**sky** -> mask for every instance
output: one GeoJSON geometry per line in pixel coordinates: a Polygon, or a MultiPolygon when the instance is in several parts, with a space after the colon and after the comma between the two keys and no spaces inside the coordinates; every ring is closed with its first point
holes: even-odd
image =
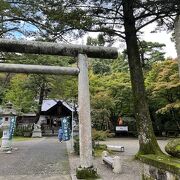
{"type": "Polygon", "coordinates": [[[144,27],[144,32],[143,39],[147,41],[157,42],[162,43],[163,43],[167,46],[164,48],[165,54],[166,52],[165,56],[166,58],[169,57],[176,58],[177,56],[175,47],[175,43],[171,41],[172,33],[164,31],[156,33],[149,33],[154,29],[154,25],[152,24],[150,25],[148,25],[145,29],[144,27]]]}
{"type": "MultiPolygon", "coordinates": [[[[141,36],[141,39],[148,41],[155,42],[163,43],[167,46],[165,47],[164,48],[165,55],[166,59],[167,57],[176,58],[177,56],[175,47],[175,43],[171,41],[171,35],[172,33],[164,31],[163,31],[156,33],[151,33],[151,31],[155,29],[156,24],[154,23],[147,26],[143,29],[141,30],[144,32],[141,36]]],[[[75,44],[81,44],[85,45],[87,41],[87,37],[90,36],[94,38],[97,37],[98,33],[88,33],[83,37],[79,39],[72,42],[70,43],[75,44]]],[[[114,46],[119,49],[117,50],[120,52],[121,52],[126,48],[125,43],[122,42],[118,40],[113,46],[114,46]]],[[[31,30],[32,30],[36,27],[28,25],[25,26],[25,27],[31,30]]],[[[31,38],[27,40],[34,40],[31,38]]],[[[15,35],[18,36],[18,34],[15,35]]]]}
{"type": "MultiPolygon", "coordinates": [[[[175,58],[177,57],[175,46],[175,43],[171,41],[171,36],[172,32],[160,31],[162,32],[155,33],[151,33],[152,30],[154,30],[155,24],[151,24],[147,26],[142,30],[144,32],[140,39],[142,39],[147,41],[156,42],[162,43],[166,45],[167,46],[163,48],[165,53],[165,57],[168,58],[168,57],[175,58]]],[[[77,41],[74,41],[73,44],[81,44],[85,45],[86,44],[86,40],[88,36],[90,36],[94,38],[97,37],[98,33],[88,33],[88,35],[86,35],[82,38],[77,41]]],[[[118,41],[112,46],[118,48],[119,52],[122,52],[123,49],[125,49],[125,43],[118,41]]]]}

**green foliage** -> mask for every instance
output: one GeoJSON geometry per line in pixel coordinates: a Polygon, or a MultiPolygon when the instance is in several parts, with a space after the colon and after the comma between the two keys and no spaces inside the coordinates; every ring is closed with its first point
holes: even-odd
{"type": "Polygon", "coordinates": [[[92,69],[94,74],[99,74],[104,75],[102,74],[106,75],[104,74],[109,74],[111,70],[109,65],[108,65],[103,61],[98,61],[94,62],[94,64],[92,65],[92,69]]]}
{"type": "Polygon", "coordinates": [[[85,168],[80,168],[82,167],[76,169],[76,177],[79,179],[95,179],[99,178],[99,175],[97,173],[97,169],[96,171],[93,167],[85,168]]]}
{"type": "MultiPolygon", "coordinates": [[[[104,148],[106,149],[108,148],[104,145],[96,145],[95,141],[102,141],[106,140],[109,134],[109,132],[107,131],[96,131],[94,128],[92,131],[92,142],[93,150],[94,148],[96,152],[96,148],[98,150],[103,150],[104,148]]],[[[77,137],[75,138],[74,139],[74,150],[75,154],[79,155],[79,147],[80,149],[79,144],[79,138],[77,137]]]]}
{"type": "Polygon", "coordinates": [[[87,45],[96,46],[104,46],[105,42],[103,34],[99,34],[97,38],[93,38],[89,36],[88,35],[87,41],[87,45]]]}
{"type": "Polygon", "coordinates": [[[147,87],[148,96],[149,96],[150,107],[152,112],[156,113],[156,117],[158,117],[162,119],[168,119],[165,121],[171,121],[169,120],[176,122],[174,123],[176,124],[170,123],[169,125],[163,121],[164,126],[165,125],[170,129],[176,128],[174,129],[180,128],[179,123],[180,123],[179,119],[180,115],[180,85],[178,73],[178,66],[176,61],[174,60],[167,60],[165,61],[160,63],[160,62],[156,63],[152,66],[152,70],[147,74],[145,82],[147,87]],[[172,124],[176,126],[177,127],[172,127],[171,128],[172,124]]]}
{"type": "Polygon", "coordinates": [[[90,85],[91,97],[92,113],[92,117],[93,127],[99,130],[105,130],[109,129],[114,130],[113,126],[115,125],[118,115],[120,114],[128,116],[131,116],[133,113],[132,94],[131,89],[130,78],[128,72],[115,72],[105,76],[90,74],[90,85]]]}
{"type": "MultiPolygon", "coordinates": [[[[139,46],[140,58],[142,66],[145,69],[150,69],[153,63],[155,62],[164,61],[165,59],[164,54],[165,56],[165,52],[163,51],[163,47],[165,47],[165,44],[163,44],[156,42],[149,42],[142,40],[144,41],[139,41],[138,46],[139,46]]],[[[127,50],[124,50],[123,53],[126,58],[127,56],[127,50]]]]}
{"type": "MultiPolygon", "coordinates": [[[[34,111],[38,112],[39,105],[37,105],[37,99],[41,100],[40,99],[40,93],[42,99],[47,98],[62,99],[67,100],[76,99],[77,97],[77,78],[68,76],[60,76],[36,75],[32,74],[27,76],[28,75],[15,75],[7,76],[3,73],[0,77],[0,81],[2,81],[2,86],[0,86],[0,96],[2,96],[3,102],[7,101],[11,101],[16,107],[20,111],[25,112],[34,111]],[[6,92],[5,90],[6,87],[6,92]]],[[[28,54],[24,55],[22,54],[6,53],[5,58],[6,62],[11,63],[39,64],[48,65],[69,66],[76,61],[74,58],[61,57],[57,56],[52,56],[34,55],[28,54]]]]}
{"type": "Polygon", "coordinates": [[[20,74],[16,75],[11,79],[9,88],[6,92],[5,94],[4,101],[5,102],[11,101],[16,108],[17,109],[22,111],[23,112],[27,112],[29,111],[31,106],[35,105],[34,99],[35,95],[34,92],[29,89],[25,88],[26,80],[27,82],[28,78],[26,75],[25,75],[20,74]]]}
{"type": "Polygon", "coordinates": [[[79,155],[80,151],[79,142],[79,138],[76,137],[74,140],[74,148],[73,146],[75,154],[79,155]]]}
{"type": "Polygon", "coordinates": [[[46,55],[28,54],[22,54],[10,53],[6,53],[4,56],[6,63],[23,64],[32,64],[37,65],[35,64],[42,65],[46,65],[63,66],[71,66],[69,65],[75,63],[75,58],[73,57],[64,57],[58,56],[46,55]]]}
{"type": "Polygon", "coordinates": [[[8,9],[10,6],[8,3],[2,0],[0,0],[0,12],[2,12],[4,10],[8,9]]]}
{"type": "Polygon", "coordinates": [[[2,137],[3,133],[3,132],[0,128],[0,139],[2,137]]]}
{"type": "Polygon", "coordinates": [[[142,180],[153,180],[155,179],[144,174],[142,176],[142,180]]]}
{"type": "Polygon", "coordinates": [[[93,127],[97,128],[95,129],[103,130],[103,129],[105,130],[110,128],[110,121],[111,109],[113,109],[114,105],[112,97],[102,92],[100,92],[98,93],[92,97],[92,101],[91,101],[93,109],[92,112],[92,119],[93,127]]]}
{"type": "Polygon", "coordinates": [[[97,144],[95,147],[95,149],[100,150],[107,150],[107,145],[103,144],[97,144]]]}
{"type": "Polygon", "coordinates": [[[135,134],[137,130],[136,127],[136,119],[133,117],[123,117],[125,116],[122,117],[123,123],[124,126],[128,126],[128,130],[134,132],[135,134]]]}
{"type": "Polygon", "coordinates": [[[0,73],[0,104],[2,104],[4,97],[4,96],[6,92],[6,90],[9,84],[9,82],[12,77],[13,76],[9,73],[4,74],[6,73],[0,73]]]}
{"type": "MultiPolygon", "coordinates": [[[[3,11],[1,15],[6,17],[12,19],[10,23],[13,24],[10,27],[18,32],[23,32],[17,25],[21,25],[23,21],[28,22],[37,27],[37,32],[43,37],[48,37],[47,39],[53,41],[56,39],[63,39],[63,36],[69,31],[76,30],[73,35],[77,36],[77,30],[79,28],[78,35],[82,35],[82,31],[102,32],[108,43],[112,44],[116,37],[126,39],[129,61],[131,64],[130,69],[132,76],[132,81],[134,93],[135,107],[138,112],[135,112],[138,116],[143,108],[147,107],[146,102],[145,91],[144,93],[143,76],[139,60],[140,56],[137,45],[137,33],[147,25],[155,21],[158,21],[158,25],[167,24],[172,26],[168,18],[173,19],[179,11],[178,7],[179,1],[175,0],[167,1],[157,1],[156,3],[149,1],[131,1],[127,2],[126,0],[118,1],[113,0],[111,1],[71,1],[63,1],[59,2],[50,0],[44,1],[27,1],[23,0],[19,2],[9,2],[10,7],[7,11],[3,11]]],[[[106,113],[107,114],[111,113],[111,116],[116,116],[118,111],[127,112],[127,102],[132,102],[118,94],[118,99],[113,108],[109,107],[106,113]]],[[[148,109],[146,108],[139,117],[140,124],[145,123],[151,127],[150,119],[148,109]],[[143,121],[142,116],[147,118],[149,121],[143,121]]],[[[108,95],[112,95],[113,98],[116,98],[112,91],[108,89],[108,95]]],[[[102,119],[103,122],[108,122],[108,120],[102,119]]],[[[172,102],[170,106],[176,107],[172,102]]],[[[129,111],[131,111],[131,106],[129,106],[129,111]]],[[[107,119],[111,119],[109,115],[107,119]]],[[[129,96],[125,97],[129,99],[129,96]]],[[[125,90],[124,86],[122,89],[125,90]]],[[[35,31],[33,33],[37,34],[35,31]]],[[[169,108],[169,106],[164,108],[169,108]]]]}
{"type": "MultiPolygon", "coordinates": [[[[70,0],[64,1],[41,0],[37,1],[25,0],[18,1],[11,1],[5,2],[1,1],[0,11],[1,15],[5,17],[4,19],[11,19],[11,21],[5,22],[3,27],[8,29],[3,32],[9,34],[13,35],[14,30],[19,35],[39,37],[39,36],[44,40],[45,38],[54,41],[58,39],[64,40],[64,36],[68,34],[71,38],[73,36],[77,37],[82,35],[83,31],[101,32],[105,38],[107,42],[110,42],[116,38],[112,36],[124,37],[124,31],[120,32],[121,28],[123,31],[124,21],[123,16],[124,18],[123,8],[117,8],[122,6],[122,1],[96,1],[92,0],[87,2],[87,1],[78,0],[74,1],[70,0]],[[25,22],[27,24],[27,28],[23,26],[21,26],[21,22],[25,22]],[[30,28],[28,28],[28,24],[31,24],[30,28]],[[107,9],[104,4],[108,5],[107,9]],[[79,28],[79,32],[75,31],[79,28]],[[88,6],[90,2],[91,6],[88,6]]],[[[178,12],[178,8],[175,8],[179,1],[174,0],[170,3],[165,1],[158,1],[154,3],[147,1],[140,2],[136,0],[133,7],[135,12],[134,13],[136,17],[136,27],[138,32],[142,27],[150,23],[146,23],[160,19],[158,24],[161,25],[165,22],[170,28],[173,24],[168,21],[166,16],[174,18],[176,13],[178,12]]]]}
{"type": "Polygon", "coordinates": [[[102,156],[102,152],[105,151],[111,152],[107,149],[107,145],[103,144],[96,144],[94,148],[94,156],[97,157],[101,157],[102,156]]]}
{"type": "Polygon", "coordinates": [[[30,124],[26,126],[19,126],[21,127],[17,126],[15,129],[14,136],[18,136],[31,137],[32,136],[33,126],[30,124]]]}
{"type": "Polygon", "coordinates": [[[53,78],[51,80],[51,88],[50,92],[48,96],[50,98],[58,99],[71,100],[73,98],[76,102],[76,100],[78,96],[78,82],[77,77],[65,76],[53,76],[53,78]]]}
{"type": "Polygon", "coordinates": [[[23,136],[23,130],[21,129],[16,128],[14,132],[14,136],[23,136]]]}
{"type": "Polygon", "coordinates": [[[108,133],[107,131],[98,131],[94,129],[92,131],[92,137],[94,141],[105,141],[107,139],[108,133]]]}
{"type": "Polygon", "coordinates": [[[90,66],[94,74],[105,75],[109,75],[113,73],[121,72],[125,72],[128,73],[129,69],[129,68],[128,64],[127,59],[126,59],[120,54],[119,54],[117,59],[116,60],[106,59],[94,59],[90,62],[90,66]]]}
{"type": "Polygon", "coordinates": [[[119,54],[117,59],[116,60],[112,60],[112,61],[113,62],[109,61],[111,64],[111,68],[112,72],[122,72],[129,73],[129,67],[127,59],[121,54],[119,54]]]}

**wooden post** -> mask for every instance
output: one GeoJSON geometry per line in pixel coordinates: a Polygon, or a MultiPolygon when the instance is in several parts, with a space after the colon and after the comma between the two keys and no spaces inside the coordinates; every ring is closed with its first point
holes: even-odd
{"type": "Polygon", "coordinates": [[[78,84],[78,94],[79,114],[79,129],[80,149],[80,162],[81,168],[87,168],[92,167],[93,163],[92,162],[92,144],[91,125],[90,106],[90,102],[89,85],[88,70],[88,66],[87,55],[85,54],[79,54],[78,57],[78,65],[79,69],[78,84]]]}

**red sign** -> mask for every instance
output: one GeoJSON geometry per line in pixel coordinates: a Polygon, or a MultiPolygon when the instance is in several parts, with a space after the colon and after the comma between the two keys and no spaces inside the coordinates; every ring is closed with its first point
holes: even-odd
{"type": "Polygon", "coordinates": [[[122,125],[123,123],[123,121],[121,117],[119,117],[118,120],[118,125],[122,125]]]}

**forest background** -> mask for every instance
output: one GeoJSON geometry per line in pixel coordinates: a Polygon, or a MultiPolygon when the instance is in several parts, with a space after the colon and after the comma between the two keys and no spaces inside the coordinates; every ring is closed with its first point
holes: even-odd
{"type": "MultiPolygon", "coordinates": [[[[180,130],[180,86],[178,74],[178,67],[176,59],[165,58],[163,50],[164,44],[148,42],[139,39],[138,44],[141,63],[143,70],[145,85],[151,117],[153,124],[154,130],[161,132],[167,129],[172,130],[180,130]]],[[[127,52],[125,49],[124,52],[120,53],[117,60],[109,60],[89,59],[89,66],[90,90],[91,96],[92,118],[93,126],[98,130],[114,130],[117,120],[119,116],[126,117],[135,117],[129,67],[127,57],[127,52]]],[[[26,38],[44,41],[71,41],[72,37],[79,38],[86,32],[82,31],[70,31],[65,24],[60,26],[51,21],[57,19],[56,14],[51,14],[54,8],[48,11],[51,2],[48,1],[38,5],[32,1],[0,1],[1,23],[0,35],[4,38],[16,39],[20,39],[22,34],[26,38]],[[41,12],[49,14],[51,18],[47,20],[45,16],[42,16],[41,12]],[[36,10],[35,6],[39,7],[36,10]]],[[[0,79],[1,83],[0,88],[0,101],[1,105],[9,101],[11,101],[19,112],[27,113],[28,112],[38,112],[43,99],[47,98],[52,99],[60,99],[69,102],[73,101],[77,104],[77,78],[66,76],[29,75],[24,74],[0,73],[0,79]]],[[[76,66],[76,58],[61,57],[11,53],[1,53],[1,63],[13,63],[53,65],[66,66],[76,66]]],[[[87,45],[100,46],[106,46],[117,41],[110,36],[107,36],[113,32],[104,32],[107,34],[101,34],[96,38],[88,37],[87,41],[87,45]]],[[[69,23],[72,25],[70,20],[74,14],[78,17],[84,12],[80,11],[74,11],[67,16],[69,23]]],[[[87,20],[80,24],[86,28],[92,23],[91,19],[87,20]]],[[[77,24],[71,29],[73,30],[80,26],[77,20],[73,22],[77,24]]]]}

